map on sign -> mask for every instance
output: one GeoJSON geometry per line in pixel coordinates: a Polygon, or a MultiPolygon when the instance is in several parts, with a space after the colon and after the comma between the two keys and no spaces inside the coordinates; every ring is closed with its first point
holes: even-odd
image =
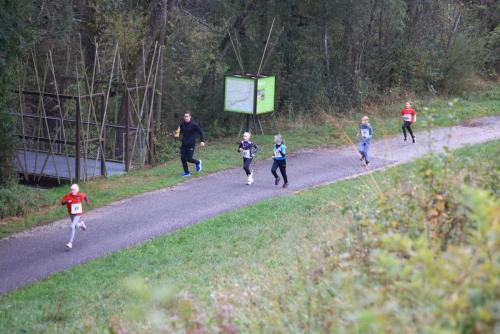
{"type": "Polygon", "coordinates": [[[255,82],[253,79],[249,78],[230,76],[225,77],[225,95],[224,110],[228,111],[246,113],[253,113],[254,103],[254,96],[255,82]]]}

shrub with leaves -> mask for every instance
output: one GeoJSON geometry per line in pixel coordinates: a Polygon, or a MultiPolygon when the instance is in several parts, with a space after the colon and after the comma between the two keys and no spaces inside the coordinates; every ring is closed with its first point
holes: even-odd
{"type": "Polygon", "coordinates": [[[53,204],[56,200],[49,195],[48,192],[42,189],[33,188],[20,185],[12,185],[7,187],[0,187],[0,218],[25,214],[33,210],[37,210],[41,206],[53,204]]]}

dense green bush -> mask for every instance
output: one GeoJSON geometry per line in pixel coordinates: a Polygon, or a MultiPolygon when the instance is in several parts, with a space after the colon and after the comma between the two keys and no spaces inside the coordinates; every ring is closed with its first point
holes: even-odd
{"type": "Polygon", "coordinates": [[[427,238],[441,248],[445,249],[449,243],[458,244],[466,242],[467,236],[473,226],[467,218],[467,214],[462,202],[463,185],[468,184],[485,190],[493,196],[498,195],[500,191],[500,159],[496,158],[484,161],[480,164],[466,158],[457,161],[456,156],[448,152],[442,155],[434,155],[425,159],[420,159],[416,164],[416,174],[410,177],[407,175],[396,177],[392,189],[400,189],[396,194],[380,198],[379,206],[380,214],[375,217],[378,223],[392,225],[395,221],[400,232],[405,233],[412,231],[413,235],[425,234],[427,238]]]}
{"type": "Polygon", "coordinates": [[[174,138],[172,132],[174,131],[170,131],[162,129],[158,136],[157,135],[155,145],[156,151],[155,153],[157,161],[161,163],[169,161],[178,158],[179,154],[179,140],[174,138]]]}
{"type": "Polygon", "coordinates": [[[0,218],[2,218],[10,216],[23,215],[31,211],[37,210],[43,206],[55,203],[55,199],[49,195],[49,192],[43,189],[34,188],[21,185],[13,185],[0,188],[0,218]]]}

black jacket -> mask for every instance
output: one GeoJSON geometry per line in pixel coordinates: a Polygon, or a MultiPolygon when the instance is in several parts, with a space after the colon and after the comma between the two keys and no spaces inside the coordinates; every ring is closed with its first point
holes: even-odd
{"type": "Polygon", "coordinates": [[[180,123],[177,131],[182,135],[182,144],[183,146],[194,147],[196,143],[196,135],[199,134],[201,142],[205,141],[204,135],[204,131],[203,130],[199,125],[192,121],[188,123],[184,122],[180,123]]]}

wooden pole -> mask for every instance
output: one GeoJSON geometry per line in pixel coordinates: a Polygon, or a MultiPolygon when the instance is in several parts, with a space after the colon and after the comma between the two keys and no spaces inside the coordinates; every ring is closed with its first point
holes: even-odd
{"type": "Polygon", "coordinates": [[[282,27],[280,31],[277,34],[274,40],[271,44],[267,53],[267,57],[264,57],[263,64],[262,62],[261,68],[263,68],[265,67],[267,62],[270,57],[269,55],[272,54],[273,51],[276,44],[284,30],[284,27],[282,27]]]}
{"type": "Polygon", "coordinates": [[[153,136],[154,122],[152,117],[151,116],[154,110],[153,107],[153,100],[154,88],[148,88],[147,93],[148,91],[148,96],[151,106],[151,110],[149,114],[148,125],[148,164],[151,165],[154,163],[154,155],[153,136]]]}
{"type": "MultiPolygon", "coordinates": [[[[163,48],[161,46],[158,51],[158,57],[156,65],[156,69],[153,81],[153,85],[150,91],[150,96],[149,94],[150,102],[150,109],[148,117],[148,141],[149,163],[154,165],[156,164],[155,159],[155,152],[154,137],[156,134],[156,128],[155,119],[152,117],[155,111],[154,105],[158,106],[158,103],[155,104],[155,97],[156,87],[157,83],[160,64],[163,58],[162,52],[163,48]]],[[[161,108],[156,110],[156,111],[161,113],[161,108]]],[[[161,100],[161,92],[160,94],[159,100],[161,100]]],[[[162,76],[160,76],[160,80],[162,80],[162,76]]],[[[160,89],[162,86],[160,84],[160,89]]]]}
{"type": "Polygon", "coordinates": [[[126,90],[126,98],[125,109],[126,113],[125,130],[125,153],[124,151],[125,158],[125,171],[129,171],[130,162],[129,149],[129,128],[130,126],[129,121],[130,117],[129,104],[130,100],[129,96],[129,92],[130,91],[126,90]]]}
{"type": "MultiPolygon", "coordinates": [[[[156,42],[152,58],[148,75],[147,74],[146,88],[144,92],[143,100],[140,106],[138,105],[139,110],[134,109],[135,112],[138,119],[138,128],[140,128],[140,131],[137,131],[133,141],[132,150],[132,158],[134,155],[134,151],[136,146],[137,140],[139,133],[147,137],[147,133],[143,125],[143,118],[147,96],[147,90],[150,86],[151,79],[154,66],[154,61],[157,56],[158,46],[158,42],[156,42]]],[[[120,67],[123,76],[123,68],[121,64],[121,59],[120,61],[120,67]]],[[[138,94],[137,102],[140,103],[140,99],[138,94]]],[[[156,80],[157,73],[155,73],[154,78],[156,80]]],[[[141,164],[143,161],[141,157],[141,164]]],[[[146,125],[150,125],[147,122],[146,125]]],[[[136,86],[137,88],[137,83],[136,86]]]]}
{"type": "MultiPolygon", "coordinates": [[[[115,49],[113,60],[109,82],[107,89],[107,91],[105,97],[104,110],[104,114],[101,126],[101,134],[104,133],[104,126],[106,122],[107,110],[108,105],[111,91],[112,84],[112,80],[115,68],[115,64],[117,56],[118,48],[118,44],[116,44],[115,49]]],[[[115,158],[115,145],[113,148],[113,154],[112,158],[115,158]]],[[[117,112],[115,112],[115,124],[117,121],[117,112]]],[[[116,146],[116,136],[114,139],[114,143],[116,146]]],[[[118,131],[114,131],[115,137],[117,132],[118,131]]]]}
{"type": "Polygon", "coordinates": [[[234,42],[231,34],[229,30],[226,25],[226,29],[228,34],[235,54],[239,65],[241,70],[241,74],[244,75],[245,73],[243,63],[236,46],[234,42]]]}
{"type": "Polygon", "coordinates": [[[258,77],[254,79],[254,95],[253,114],[253,122],[254,130],[257,131],[256,121],[257,115],[257,105],[258,87],[258,77]]]}
{"type": "MultiPolygon", "coordinates": [[[[23,170],[23,174],[26,181],[29,181],[29,173],[27,172],[28,168],[27,159],[27,148],[25,136],[24,116],[23,111],[23,98],[21,93],[19,93],[19,106],[20,116],[21,126],[23,138],[22,140],[23,144],[24,166],[23,170]]],[[[18,83],[20,89],[21,87],[21,81],[20,76],[19,74],[18,83]]],[[[16,151],[16,157],[18,154],[16,149],[16,151]]]]}
{"type": "Polygon", "coordinates": [[[274,26],[275,20],[275,18],[273,18],[272,24],[270,29],[269,32],[263,52],[260,63],[258,69],[257,73],[257,77],[259,76],[261,71],[264,59],[267,49],[268,45],[271,35],[274,26]]]}
{"type": "Polygon", "coordinates": [[[64,142],[64,151],[66,160],[68,175],[70,179],[70,182],[72,182],[72,174],[71,176],[69,157],[67,149],[66,138],[65,128],[64,124],[64,120],[65,116],[63,116],[63,110],[62,112],[63,105],[60,98],[59,97],[59,91],[56,77],[54,64],[52,55],[52,51],[49,51],[49,55],[52,74],[53,75],[54,85],[56,91],[59,113],[60,123],[60,127],[56,132],[55,138],[57,137],[59,133],[59,129],[61,130],[64,142]]]}
{"type": "MultiPolygon", "coordinates": [[[[106,131],[105,133],[106,129],[105,126],[101,131],[101,148],[102,146],[101,153],[101,176],[107,176],[106,163],[105,147],[106,131]]],[[[102,121],[104,124],[105,118],[105,101],[104,96],[101,96],[100,101],[101,99],[101,104],[100,109],[101,107],[101,113],[102,121]]]]}
{"type": "MultiPolygon", "coordinates": [[[[50,157],[52,157],[52,160],[56,174],[58,183],[61,184],[60,179],[54,155],[53,144],[50,133],[50,128],[47,119],[47,114],[45,108],[45,103],[43,99],[43,93],[38,100],[42,102],[41,103],[44,121],[48,139],[49,139],[49,151],[45,158],[40,172],[39,181],[40,181],[43,174],[45,168],[50,157]]],[[[43,81],[43,85],[44,87],[47,78],[49,63],[47,55],[46,60],[43,81]]],[[[38,75],[38,71],[35,64],[35,74],[38,88],[39,92],[43,92],[40,84],[40,80],[38,75]]],[[[58,136],[56,135],[54,139],[58,136]]]]}

